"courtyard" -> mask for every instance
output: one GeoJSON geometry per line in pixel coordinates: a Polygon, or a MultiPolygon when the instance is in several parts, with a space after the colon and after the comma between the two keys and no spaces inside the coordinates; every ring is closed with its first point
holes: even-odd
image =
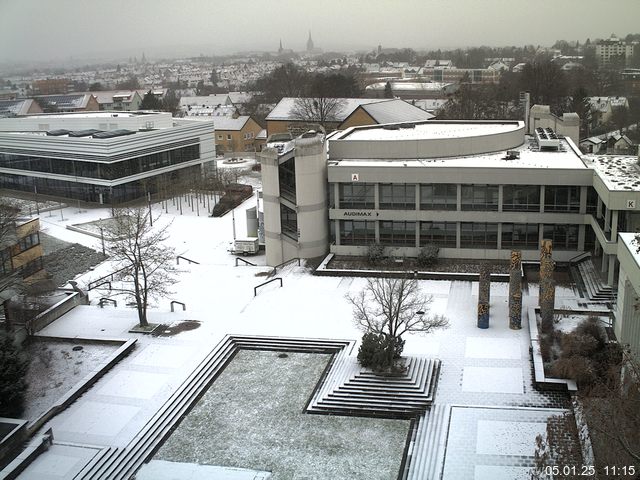
{"type": "MultiPolygon", "coordinates": [[[[136,321],[135,311],[118,301],[118,308],[97,306],[98,299],[111,293],[107,290],[91,290],[89,306],[79,306],[39,333],[46,336],[138,339],[135,350],[115,366],[74,404],[51,420],[44,428],[53,428],[57,448],[41,454],[18,478],[43,480],[73,477],[106,447],[128,450],[140,437],[140,433],[227,334],[359,340],[361,333],[354,325],[345,294],[360,291],[366,278],[314,276],[305,266],[287,265],[276,272],[283,280],[283,287],[275,283],[262,287],[254,297],[253,287],[263,282],[269,269],[260,255],[250,259],[259,266],[235,266],[233,257],[225,250],[233,229],[230,215],[215,219],[171,210],[160,217],[159,223],[171,223],[169,242],[178,254],[200,263],[182,265],[171,297],[154,301],[149,321],[170,325],[186,321],[198,321],[200,327],[163,338],[128,333],[136,321]],[[169,312],[171,299],[186,303],[186,311],[169,312]],[[47,467],[63,458],[66,468],[52,469],[47,467]]],[[[327,360],[320,354],[306,355],[292,354],[282,360],[270,352],[240,352],[192,407],[172,435],[164,438],[153,459],[270,471],[274,478],[316,478],[315,471],[331,478],[395,478],[402,462],[410,426],[404,421],[302,414],[327,360]],[[284,368],[295,363],[302,370],[284,368]],[[264,379],[278,379],[271,386],[264,379]]],[[[446,315],[451,327],[427,336],[407,335],[404,355],[438,358],[443,362],[433,407],[446,412],[441,416],[425,416],[424,423],[441,424],[443,448],[436,462],[445,479],[499,479],[524,478],[534,464],[535,436],[544,433],[547,419],[570,408],[569,396],[560,392],[539,392],[533,385],[526,314],[521,331],[508,329],[506,283],[492,283],[490,329],[476,329],[477,281],[420,280],[421,291],[432,296],[431,312],[446,315]],[[503,448],[503,432],[509,432],[509,448],[503,448]]],[[[62,217],[42,218],[46,234],[99,250],[101,240],[64,227],[108,217],[107,208],[82,211],[68,207],[62,217]]],[[[108,260],[76,278],[81,287],[115,269],[108,260]]],[[[557,288],[557,304],[569,306],[578,302],[572,287],[557,288]]],[[[531,283],[523,295],[523,312],[537,304],[537,286],[531,283]]],[[[244,232],[244,211],[256,204],[251,198],[235,210],[236,230],[244,232]]],[[[162,213],[162,205],[154,205],[155,212],[162,213]]]]}

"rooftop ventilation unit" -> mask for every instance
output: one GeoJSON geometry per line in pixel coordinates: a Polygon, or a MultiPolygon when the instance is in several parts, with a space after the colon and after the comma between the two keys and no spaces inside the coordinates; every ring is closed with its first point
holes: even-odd
{"type": "Polygon", "coordinates": [[[68,134],[69,137],[86,137],[94,135],[100,132],[101,132],[101,130],[93,129],[86,129],[88,130],[73,131],[68,134]]]}
{"type": "Polygon", "coordinates": [[[553,129],[549,128],[537,127],[535,131],[535,134],[538,145],[541,150],[558,150],[560,145],[559,139],[553,129]]]}
{"type": "Polygon", "coordinates": [[[70,133],[70,131],[66,129],[55,129],[53,130],[47,131],[46,134],[48,136],[59,136],[66,135],[70,133]]]}

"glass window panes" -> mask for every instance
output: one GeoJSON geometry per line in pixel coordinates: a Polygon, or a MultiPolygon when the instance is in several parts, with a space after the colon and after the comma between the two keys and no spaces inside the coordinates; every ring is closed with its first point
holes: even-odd
{"type": "Polygon", "coordinates": [[[455,222],[420,222],[420,246],[423,246],[431,244],[443,247],[456,247],[457,226],[455,222]]]}
{"type": "Polygon", "coordinates": [[[579,225],[567,224],[557,224],[553,225],[544,225],[543,234],[544,239],[552,239],[552,245],[554,250],[577,250],[578,246],[578,239],[579,225]]]}
{"type": "Polygon", "coordinates": [[[545,186],[545,204],[544,208],[545,212],[579,212],[580,206],[580,186],[545,186]]]}
{"type": "Polygon", "coordinates": [[[498,223],[481,223],[461,222],[461,248],[484,248],[497,249],[497,243],[498,223]]]}
{"type": "Polygon", "coordinates": [[[297,227],[297,216],[296,211],[283,204],[280,205],[281,215],[281,227],[282,233],[296,240],[297,240],[298,236],[297,227]]]}
{"type": "Polygon", "coordinates": [[[505,185],[503,188],[503,211],[540,211],[540,187],[536,185],[505,185]]]}
{"type": "Polygon", "coordinates": [[[498,210],[498,185],[474,185],[462,185],[462,195],[461,204],[462,210],[473,210],[494,211],[498,210]]]}
{"type": "Polygon", "coordinates": [[[341,183],[339,186],[339,208],[344,209],[372,209],[375,207],[374,184],[362,183],[341,183]]]}
{"type": "Polygon", "coordinates": [[[457,210],[457,184],[422,184],[420,187],[420,209],[425,210],[457,210]]]}
{"type": "Polygon", "coordinates": [[[371,221],[362,221],[342,220],[340,223],[340,245],[367,245],[375,243],[375,222],[371,221]]]}
{"type": "Polygon", "coordinates": [[[415,184],[380,184],[380,209],[388,209],[411,210],[415,209],[415,184]]]}
{"type": "Polygon", "coordinates": [[[416,243],[416,222],[394,221],[380,221],[380,243],[384,245],[403,246],[410,246],[415,247],[416,243]]]}
{"type": "Polygon", "coordinates": [[[539,228],[538,224],[522,224],[502,223],[502,233],[501,244],[503,249],[517,248],[536,249],[539,247],[539,228]]]}

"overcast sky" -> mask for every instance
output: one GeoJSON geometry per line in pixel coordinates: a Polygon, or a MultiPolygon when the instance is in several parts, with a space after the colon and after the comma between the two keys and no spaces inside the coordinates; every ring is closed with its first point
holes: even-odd
{"type": "Polygon", "coordinates": [[[372,48],[382,43],[383,47],[442,48],[487,45],[494,46],[531,44],[550,46],[556,39],[581,40],[607,37],[612,33],[623,35],[640,31],[640,0],[99,0],[0,0],[0,61],[88,58],[140,55],[144,51],[149,58],[177,54],[221,54],[250,50],[276,50],[281,38],[285,48],[303,50],[310,29],[315,45],[326,50],[358,50],[372,48]]]}

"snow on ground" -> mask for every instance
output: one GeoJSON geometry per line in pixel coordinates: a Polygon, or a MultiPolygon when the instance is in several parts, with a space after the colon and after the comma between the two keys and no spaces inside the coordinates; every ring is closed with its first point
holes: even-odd
{"type": "MultiPolygon", "coordinates": [[[[201,263],[189,264],[182,261],[172,296],[154,301],[149,316],[151,322],[170,324],[186,320],[201,321],[199,328],[170,337],[154,337],[129,333],[129,329],[137,323],[135,309],[129,308],[118,298],[118,307],[97,308],[99,297],[113,295],[105,288],[89,291],[91,305],[78,307],[46,328],[41,334],[71,337],[134,338],[138,340],[135,350],[102,378],[91,390],[44,427],[52,427],[57,441],[122,446],[127,444],[184,380],[198,363],[228,334],[272,335],[345,339],[359,339],[362,333],[353,325],[351,309],[344,296],[359,291],[365,284],[365,278],[314,277],[302,266],[290,265],[278,270],[277,276],[283,278],[282,289],[275,282],[261,288],[254,297],[254,287],[265,281],[266,268],[264,255],[246,258],[260,266],[234,265],[234,257],[225,250],[233,237],[232,213],[216,219],[183,208],[183,215],[169,202],[169,213],[164,212],[162,204],[153,204],[153,212],[162,214],[156,225],[169,225],[169,244],[176,248],[176,253],[201,263]],[[171,299],[187,303],[186,311],[169,312],[171,299]]],[[[454,414],[450,427],[444,478],[491,478],[486,468],[499,465],[508,468],[531,466],[531,455],[500,457],[468,453],[470,439],[475,443],[480,420],[544,423],[549,414],[545,407],[557,404],[533,388],[528,350],[529,341],[526,314],[523,319],[523,329],[515,332],[508,327],[506,284],[492,284],[490,329],[477,329],[477,283],[464,281],[419,281],[424,292],[433,294],[431,313],[443,313],[450,319],[451,327],[426,336],[410,335],[406,337],[405,354],[435,355],[443,361],[435,403],[492,407],[465,409],[466,415],[454,414]],[[533,405],[540,409],[535,415],[525,410],[498,410],[518,405],[533,405]]],[[[100,250],[100,239],[66,229],[66,226],[110,217],[110,209],[102,208],[81,210],[69,207],[40,218],[47,234],[100,250]]],[[[234,210],[237,237],[246,236],[246,210],[257,205],[254,196],[234,210]]],[[[77,279],[82,287],[118,267],[107,260],[77,279]]],[[[534,285],[523,297],[523,311],[537,303],[537,289],[534,285]]],[[[557,288],[558,302],[576,302],[572,289],[557,288]]],[[[535,444],[525,427],[517,430],[526,443],[535,444]]],[[[45,479],[28,468],[19,478],[45,479]]],[[[306,421],[329,422],[321,416],[302,415],[306,421]]],[[[351,435],[362,426],[357,423],[345,426],[351,435]]],[[[49,454],[45,452],[37,461],[40,468],[49,454]]],[[[64,478],[51,469],[51,478],[64,478]]],[[[313,444],[321,440],[311,436],[308,443],[313,444]]],[[[238,401],[231,394],[226,401],[238,401]]]]}
{"type": "Polygon", "coordinates": [[[256,351],[240,351],[157,453],[155,458],[172,461],[238,467],[272,471],[274,480],[295,478],[368,479],[386,480],[397,476],[410,423],[406,420],[396,420],[303,414],[304,408],[330,357],[322,354],[291,353],[285,358],[280,358],[277,352],[256,351]]]}
{"type": "Polygon", "coordinates": [[[26,379],[27,387],[24,417],[30,420],[34,420],[43,413],[59,398],[66,393],[89,373],[96,369],[108,359],[117,349],[118,345],[87,342],[71,342],[36,338],[27,346],[25,351],[30,359],[30,364],[26,379]],[[82,350],[74,351],[73,346],[82,346],[82,350]]]}

